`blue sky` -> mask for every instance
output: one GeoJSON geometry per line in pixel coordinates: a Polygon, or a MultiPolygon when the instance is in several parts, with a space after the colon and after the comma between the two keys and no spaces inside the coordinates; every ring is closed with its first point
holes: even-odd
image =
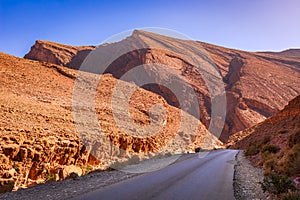
{"type": "Polygon", "coordinates": [[[194,39],[219,45],[229,47],[252,51],[269,50],[277,51],[289,48],[300,48],[300,0],[189,0],[173,0],[147,1],[139,0],[123,1],[59,0],[29,0],[25,1],[17,0],[0,0],[0,51],[21,57],[28,52],[36,39],[48,40],[71,45],[97,45],[112,35],[130,29],[145,27],[161,27],[175,30],[187,35],[194,39]]]}

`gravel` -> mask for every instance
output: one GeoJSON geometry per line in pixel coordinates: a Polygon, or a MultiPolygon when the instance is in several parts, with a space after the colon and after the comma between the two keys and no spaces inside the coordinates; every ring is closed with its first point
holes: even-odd
{"type": "Polygon", "coordinates": [[[263,176],[262,169],[252,166],[249,160],[246,159],[243,151],[239,151],[239,152],[236,156],[236,162],[234,176],[234,193],[236,200],[262,200],[271,199],[267,194],[262,192],[261,185],[258,183],[263,181],[263,176]]]}
{"type": "Polygon", "coordinates": [[[39,185],[25,189],[21,189],[17,191],[3,194],[0,194],[0,199],[21,200],[26,200],[41,199],[45,200],[64,199],[71,199],[81,194],[87,193],[96,189],[133,177],[140,174],[131,174],[120,171],[114,170],[116,171],[99,171],[93,172],[85,176],[79,177],[75,179],[69,179],[61,181],[44,184],[39,185]]]}

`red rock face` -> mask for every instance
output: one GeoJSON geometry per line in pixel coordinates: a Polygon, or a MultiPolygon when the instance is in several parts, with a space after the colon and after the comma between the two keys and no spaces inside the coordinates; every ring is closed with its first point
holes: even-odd
{"type": "Polygon", "coordinates": [[[52,42],[37,40],[35,44],[32,47],[29,53],[24,56],[24,58],[41,61],[54,64],[66,66],[71,68],[78,69],[82,62],[85,58],[95,47],[93,46],[82,46],[76,47],[64,45],[52,42]]]}
{"type": "MultiPolygon", "coordinates": [[[[195,49],[201,51],[205,50],[220,71],[223,78],[224,84],[227,94],[227,114],[224,128],[220,138],[225,142],[231,134],[240,131],[266,119],[284,107],[289,101],[300,93],[300,72],[299,68],[300,64],[299,50],[290,50],[279,53],[272,53],[268,52],[254,53],[225,48],[205,43],[171,38],[143,31],[135,31],[132,35],[122,41],[110,44],[100,46],[98,50],[106,53],[113,54],[124,45],[143,47],[138,50],[130,52],[118,58],[107,68],[106,73],[111,73],[114,77],[119,78],[128,71],[138,65],[149,63],[157,63],[165,65],[167,69],[160,69],[143,67],[149,77],[169,81],[170,74],[170,70],[176,75],[180,75],[184,77],[195,90],[199,103],[199,108],[201,113],[200,118],[203,124],[207,127],[209,126],[211,111],[211,98],[204,80],[202,76],[196,71],[194,66],[190,64],[187,57],[174,52],[164,51],[164,47],[172,44],[174,48],[190,53],[194,53],[195,49]],[[152,49],[147,47],[158,43],[163,48],[157,49],[152,49]]],[[[45,48],[37,42],[29,53],[24,57],[37,60],[50,62],[67,66],[73,68],[78,68],[84,56],[78,57],[78,53],[71,53],[61,48],[45,48]],[[70,60],[77,60],[77,62],[70,62],[70,60]]],[[[147,85],[144,88],[163,96],[169,104],[174,106],[179,107],[176,97],[167,89],[159,85],[147,85]]],[[[70,47],[64,46],[64,48],[77,49],[74,47],[70,47]]],[[[92,49],[91,47],[85,47],[88,51],[92,49]]],[[[60,45],[51,43],[54,47],[60,45]]],[[[193,114],[191,110],[189,113],[193,114]]]]}

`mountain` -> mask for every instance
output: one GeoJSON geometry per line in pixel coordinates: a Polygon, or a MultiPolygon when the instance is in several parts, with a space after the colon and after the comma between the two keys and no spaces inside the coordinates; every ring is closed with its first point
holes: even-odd
{"type": "MultiPolygon", "coordinates": [[[[192,87],[197,95],[198,105],[192,105],[194,108],[199,106],[201,122],[208,128],[210,124],[212,113],[211,107],[213,102],[218,100],[212,98],[205,78],[195,68],[199,67],[200,71],[205,69],[200,63],[209,62],[219,70],[224,83],[224,87],[226,91],[227,105],[227,112],[224,128],[220,137],[221,141],[226,141],[230,135],[250,127],[262,121],[271,116],[280,110],[292,99],[300,94],[300,57],[298,56],[299,50],[295,49],[278,53],[266,52],[249,52],[226,48],[196,41],[173,38],[149,32],[139,30],[135,30],[132,35],[119,42],[104,44],[98,47],[96,51],[105,55],[113,57],[126,48],[134,50],[121,55],[110,64],[104,72],[112,74],[115,78],[119,78],[133,68],[140,65],[152,63],[164,64],[164,68],[143,66],[143,70],[150,78],[175,85],[180,85],[183,81],[187,81],[192,87]],[[198,57],[198,65],[191,62],[195,57],[198,57]],[[174,81],[170,76],[182,77],[174,81]]],[[[51,62],[47,57],[55,57],[52,62],[62,65],[72,68],[78,69],[83,61],[85,56],[79,58],[74,54],[66,54],[64,49],[60,48],[60,44],[39,41],[30,50],[30,52],[24,57],[36,60],[51,62]],[[40,55],[34,53],[34,49],[44,52],[49,52],[49,48],[44,51],[43,48],[48,45],[39,45],[38,43],[48,43],[52,45],[56,53],[49,53],[49,56],[40,55]],[[66,64],[60,61],[62,57],[67,60],[66,64]],[[73,59],[78,62],[68,62],[73,59]]],[[[152,84],[142,87],[163,96],[170,105],[181,108],[173,93],[164,87],[152,84]]],[[[197,117],[192,110],[188,110],[189,113],[197,117]]],[[[90,51],[92,47],[86,47],[85,51],[90,51]]],[[[64,45],[65,48],[78,48],[64,45]]]]}
{"type": "MultiPolygon", "coordinates": [[[[61,180],[74,173],[81,175],[86,173],[92,169],[105,169],[115,162],[125,161],[133,157],[142,159],[169,153],[180,153],[200,147],[209,149],[222,147],[222,143],[215,137],[209,133],[200,121],[175,107],[171,106],[162,98],[158,95],[138,87],[131,83],[120,81],[109,75],[96,75],[87,73],[86,76],[100,78],[96,98],[95,110],[97,121],[101,126],[102,133],[97,132],[99,127],[85,134],[79,133],[80,123],[74,116],[74,109],[73,91],[78,70],[74,70],[60,65],[20,58],[0,53],[0,159],[0,193],[53,180],[61,180]],[[125,117],[122,107],[117,107],[112,110],[111,104],[114,88],[117,82],[124,92],[127,88],[136,89],[129,103],[130,115],[134,122],[125,117]],[[139,129],[134,130],[132,123],[145,127],[151,123],[158,126],[164,126],[151,136],[139,129]],[[152,106],[157,104],[165,107],[166,117],[161,110],[151,111],[152,106]],[[184,120],[180,119],[180,112],[184,116],[184,120]],[[120,123],[115,122],[117,117],[120,123]]],[[[115,97],[118,101],[122,102],[126,100],[124,94],[118,93],[115,97]]],[[[85,113],[87,108],[80,107],[79,112],[85,113]]],[[[89,118],[85,118],[85,122],[89,122],[89,118]]]]}
{"type": "Polygon", "coordinates": [[[292,57],[297,58],[299,58],[300,56],[300,49],[289,49],[285,50],[281,52],[264,52],[271,55],[277,55],[287,57],[294,58],[292,57]]]}
{"type": "Polygon", "coordinates": [[[34,45],[31,49],[29,53],[24,56],[24,58],[41,61],[55,64],[60,65],[66,66],[70,68],[77,68],[77,66],[80,66],[82,62],[89,53],[94,49],[95,49],[95,46],[81,46],[75,47],[56,43],[52,42],[37,40],[34,45]]]}
{"type": "Polygon", "coordinates": [[[300,96],[298,96],[290,102],[285,108],[266,120],[252,127],[232,135],[229,140],[228,145],[232,148],[244,149],[251,158],[254,163],[258,165],[262,165],[264,168],[264,173],[268,174],[276,172],[282,174],[293,177],[300,177],[300,165],[299,167],[300,159],[300,96]]]}

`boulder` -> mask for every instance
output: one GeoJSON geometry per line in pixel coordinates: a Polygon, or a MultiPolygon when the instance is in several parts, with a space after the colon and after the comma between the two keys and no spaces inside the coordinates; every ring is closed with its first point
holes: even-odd
{"type": "Polygon", "coordinates": [[[60,170],[59,174],[59,178],[62,180],[70,177],[70,176],[74,177],[74,174],[78,174],[76,175],[81,176],[82,174],[82,169],[80,167],[73,165],[68,165],[70,166],[66,166],[61,170],[60,170]]]}

